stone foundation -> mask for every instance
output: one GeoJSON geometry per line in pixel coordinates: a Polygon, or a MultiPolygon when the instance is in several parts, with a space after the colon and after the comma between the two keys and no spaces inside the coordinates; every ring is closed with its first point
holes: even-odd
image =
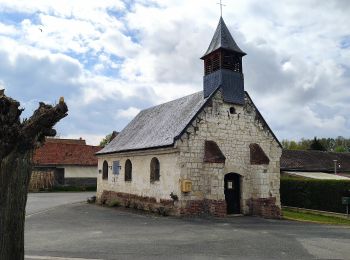
{"type": "Polygon", "coordinates": [[[247,205],[249,206],[250,214],[256,216],[260,216],[266,218],[271,218],[280,219],[282,215],[281,210],[281,208],[276,205],[276,198],[274,197],[270,197],[268,198],[264,198],[252,199],[248,200],[247,205]]]}
{"type": "Polygon", "coordinates": [[[144,197],[132,194],[110,191],[103,191],[102,195],[97,199],[97,203],[102,204],[111,205],[115,203],[127,208],[133,208],[137,209],[161,214],[162,215],[190,216],[207,216],[224,217],[227,215],[226,202],[221,200],[210,200],[206,199],[202,200],[192,200],[179,202],[171,200],[161,199],[158,203],[154,197],[144,197]]]}
{"type": "Polygon", "coordinates": [[[128,208],[132,208],[151,212],[156,213],[163,215],[178,215],[178,211],[176,206],[173,204],[177,203],[172,200],[161,199],[158,203],[155,198],[151,197],[145,197],[127,193],[108,191],[103,191],[102,195],[97,199],[97,203],[102,204],[110,205],[114,203],[118,203],[121,206],[128,208]]]}
{"type": "Polygon", "coordinates": [[[182,202],[182,206],[180,209],[180,214],[184,216],[206,216],[225,217],[227,214],[227,210],[226,201],[218,200],[211,200],[206,199],[202,200],[191,200],[182,202]]]}

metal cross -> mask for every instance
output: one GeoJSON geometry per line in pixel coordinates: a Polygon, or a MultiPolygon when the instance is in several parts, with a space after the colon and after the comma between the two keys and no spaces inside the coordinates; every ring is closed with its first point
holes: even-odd
{"type": "Polygon", "coordinates": [[[221,16],[222,18],[222,6],[227,6],[223,4],[222,5],[222,0],[220,0],[220,3],[216,3],[220,5],[220,10],[221,16]]]}

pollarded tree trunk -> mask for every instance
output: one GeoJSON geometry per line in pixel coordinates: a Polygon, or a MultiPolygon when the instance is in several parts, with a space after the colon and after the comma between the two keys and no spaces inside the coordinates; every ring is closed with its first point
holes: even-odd
{"type": "Polygon", "coordinates": [[[39,107],[30,119],[21,122],[19,117],[22,111],[19,107],[18,102],[4,95],[3,91],[0,91],[0,260],[20,260],[24,259],[24,233],[25,209],[27,198],[27,194],[32,168],[32,158],[33,150],[44,142],[45,136],[53,136],[57,133],[52,127],[61,119],[67,115],[67,107],[62,98],[59,104],[54,107],[40,103],[39,107]]]}
{"type": "Polygon", "coordinates": [[[1,226],[0,245],[1,259],[22,259],[24,254],[23,248],[24,242],[24,232],[25,209],[27,197],[27,188],[29,183],[31,170],[31,157],[30,153],[19,154],[15,152],[13,152],[2,160],[0,172],[1,179],[0,183],[1,209],[0,216],[1,226]],[[15,241],[15,243],[11,243],[10,241],[15,241]],[[13,174],[14,171],[18,174],[13,174]]]}

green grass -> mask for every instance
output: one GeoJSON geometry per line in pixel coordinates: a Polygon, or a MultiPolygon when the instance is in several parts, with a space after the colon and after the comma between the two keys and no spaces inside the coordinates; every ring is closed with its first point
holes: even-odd
{"type": "Polygon", "coordinates": [[[312,213],[297,212],[292,210],[283,209],[283,216],[285,219],[292,220],[308,222],[312,222],[326,224],[348,225],[350,226],[350,217],[349,219],[345,219],[337,217],[328,216],[320,215],[312,213]]]}

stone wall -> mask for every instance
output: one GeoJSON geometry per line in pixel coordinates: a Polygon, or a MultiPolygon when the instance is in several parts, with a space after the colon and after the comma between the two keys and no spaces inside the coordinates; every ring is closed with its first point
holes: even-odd
{"type": "MultiPolygon", "coordinates": [[[[279,163],[281,154],[281,149],[250,100],[246,97],[245,106],[234,105],[224,102],[220,91],[218,91],[210,103],[198,116],[175,146],[180,150],[179,160],[182,179],[190,179],[192,183],[192,192],[180,195],[180,201],[187,201],[191,205],[188,201],[199,201],[203,200],[214,201],[225,201],[224,188],[224,176],[228,173],[238,173],[241,177],[241,213],[246,214],[255,214],[275,218],[280,206],[279,183],[280,173],[279,163]],[[214,141],[219,147],[226,159],[224,163],[214,163],[204,162],[205,155],[204,148],[205,140],[214,141]],[[250,144],[258,144],[269,158],[268,164],[251,164],[250,155],[250,144]],[[262,209],[259,203],[247,203],[258,199],[268,199],[271,210],[262,209]],[[236,112],[231,115],[230,110],[236,112]]],[[[198,203],[204,206],[197,206],[202,211],[209,211],[205,209],[206,203],[198,203]]]]}
{"type": "Polygon", "coordinates": [[[163,215],[179,215],[179,211],[175,201],[167,199],[162,199],[158,200],[153,197],[143,196],[139,196],[134,194],[111,191],[103,191],[98,198],[97,202],[101,204],[111,205],[112,206],[116,205],[139,210],[146,211],[163,215]]]}

